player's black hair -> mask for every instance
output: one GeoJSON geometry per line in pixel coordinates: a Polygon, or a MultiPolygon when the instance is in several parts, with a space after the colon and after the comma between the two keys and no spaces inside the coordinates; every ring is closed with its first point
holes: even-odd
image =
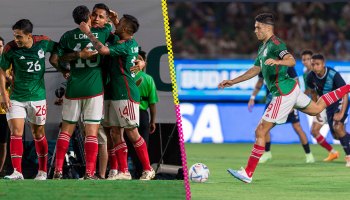
{"type": "Polygon", "coordinates": [[[23,33],[27,34],[32,33],[33,29],[33,25],[31,21],[27,19],[22,19],[18,21],[12,26],[12,30],[19,29],[17,30],[22,30],[23,32],[23,33]]]}
{"type": "Polygon", "coordinates": [[[321,54],[314,54],[313,56],[312,54],[312,59],[315,59],[324,61],[325,60],[323,55],[321,54]]]}
{"type": "Polygon", "coordinates": [[[95,4],[93,8],[93,10],[96,9],[102,9],[106,11],[107,17],[110,15],[110,10],[108,6],[106,4],[102,3],[97,3],[99,4],[95,4]]]}
{"type": "Polygon", "coordinates": [[[0,36],[0,41],[2,41],[5,46],[4,42],[5,43],[4,39],[0,36]]]}
{"type": "Polygon", "coordinates": [[[86,6],[82,5],[78,6],[73,10],[73,11],[72,15],[75,23],[79,25],[82,22],[88,22],[89,18],[90,11],[89,10],[86,6]]]}
{"type": "Polygon", "coordinates": [[[142,57],[145,62],[146,60],[146,52],[141,50],[140,49],[138,54],[142,57]]]}
{"type": "Polygon", "coordinates": [[[274,25],[274,17],[272,13],[262,13],[260,14],[255,17],[255,21],[266,24],[273,25],[274,25]]]}
{"type": "Polygon", "coordinates": [[[301,56],[308,55],[312,56],[313,54],[314,53],[310,50],[303,50],[301,54],[301,56]]]}
{"type": "Polygon", "coordinates": [[[138,31],[139,25],[137,18],[134,17],[134,16],[126,14],[124,14],[123,17],[124,21],[125,19],[126,24],[128,27],[129,30],[130,28],[131,34],[137,33],[136,32],[138,31]]]}

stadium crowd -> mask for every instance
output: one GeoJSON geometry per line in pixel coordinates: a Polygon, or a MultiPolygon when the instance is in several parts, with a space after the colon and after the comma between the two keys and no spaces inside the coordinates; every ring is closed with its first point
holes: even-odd
{"type": "Polygon", "coordinates": [[[312,49],[316,52],[322,53],[327,59],[336,60],[350,60],[350,14],[350,3],[342,2],[332,3],[314,2],[310,3],[292,2],[280,2],[276,3],[256,2],[252,3],[226,2],[219,3],[179,2],[169,3],[169,19],[170,17],[173,50],[177,58],[255,58],[258,42],[254,33],[254,16],[262,12],[271,12],[275,13],[276,19],[276,25],[275,34],[285,41],[288,41],[289,49],[293,50],[296,57],[300,58],[302,49],[312,49]]]}

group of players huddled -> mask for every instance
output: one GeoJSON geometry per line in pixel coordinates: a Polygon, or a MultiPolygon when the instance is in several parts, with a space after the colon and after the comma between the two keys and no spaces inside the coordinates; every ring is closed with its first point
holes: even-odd
{"type": "Polygon", "coordinates": [[[84,124],[85,140],[84,146],[85,150],[86,170],[84,179],[96,179],[95,172],[98,149],[97,135],[100,124],[104,127],[108,139],[113,145],[113,152],[109,155],[110,169],[107,179],[113,180],[122,179],[132,179],[128,170],[127,155],[127,146],[123,137],[124,131],[133,145],[143,168],[140,180],[150,180],[155,177],[155,173],[150,164],[147,147],[145,142],[138,132],[140,95],[134,79],[134,74],[130,69],[141,69],[146,65],[143,60],[138,59],[139,47],[133,36],[140,26],[135,16],[125,15],[119,20],[117,13],[111,10],[104,4],[95,4],[92,14],[86,6],[77,6],[73,11],[73,20],[79,27],[72,30],[65,32],[58,43],[45,36],[32,35],[33,25],[28,19],[19,20],[12,27],[14,40],[6,44],[0,61],[1,99],[1,105],[7,112],[6,114],[11,133],[10,146],[11,159],[14,171],[11,175],[5,176],[5,179],[19,180],[23,179],[21,163],[23,151],[22,139],[25,120],[27,118],[30,123],[39,163],[39,169],[35,180],[47,180],[47,163],[48,147],[44,129],[47,108],[44,78],[45,68],[45,53],[51,52],[49,62],[68,80],[65,95],[63,100],[62,121],[62,126],[56,143],[55,168],[53,179],[63,179],[62,173],[65,155],[68,149],[70,140],[77,123],[81,117],[84,124]],[[13,73],[13,77],[10,95],[6,89],[6,72],[9,68],[13,73]],[[112,23],[116,28],[112,33],[112,23]],[[69,64],[69,68],[65,67],[69,64]]]}

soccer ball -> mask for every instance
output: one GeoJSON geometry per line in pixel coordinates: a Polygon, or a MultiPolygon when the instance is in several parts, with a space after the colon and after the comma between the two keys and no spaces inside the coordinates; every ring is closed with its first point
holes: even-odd
{"type": "Polygon", "coordinates": [[[201,163],[197,163],[193,165],[192,165],[190,169],[189,170],[189,177],[191,181],[200,183],[205,182],[207,181],[210,173],[208,168],[205,164],[201,163]]]}

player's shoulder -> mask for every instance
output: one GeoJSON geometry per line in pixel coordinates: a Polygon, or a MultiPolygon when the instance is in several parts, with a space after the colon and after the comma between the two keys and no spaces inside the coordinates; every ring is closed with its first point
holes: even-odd
{"type": "Polygon", "coordinates": [[[275,35],[274,34],[271,38],[271,40],[272,44],[277,46],[281,45],[285,45],[284,41],[275,35]]]}
{"type": "Polygon", "coordinates": [[[14,40],[9,42],[4,46],[3,52],[6,53],[11,52],[9,51],[14,50],[18,49],[18,47],[14,40]]]}
{"type": "Polygon", "coordinates": [[[48,36],[44,35],[33,35],[33,39],[34,43],[42,41],[51,41],[51,40],[48,36]]]}

